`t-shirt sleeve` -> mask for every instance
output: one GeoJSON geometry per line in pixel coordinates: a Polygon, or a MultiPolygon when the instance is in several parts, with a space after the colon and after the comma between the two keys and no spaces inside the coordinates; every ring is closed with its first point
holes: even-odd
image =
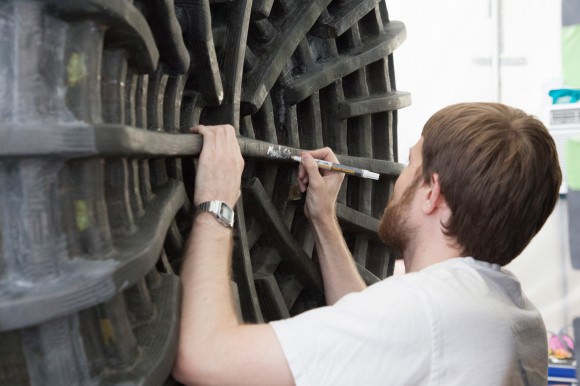
{"type": "Polygon", "coordinates": [[[431,363],[431,337],[430,316],[421,298],[406,281],[393,277],[369,287],[361,292],[346,295],[334,305],[305,312],[292,318],[271,323],[287,359],[296,384],[300,386],[349,385],[421,384],[427,379],[431,363]]]}

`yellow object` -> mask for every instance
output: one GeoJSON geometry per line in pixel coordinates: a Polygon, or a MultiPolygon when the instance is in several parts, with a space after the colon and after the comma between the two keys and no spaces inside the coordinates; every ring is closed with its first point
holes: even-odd
{"type": "Polygon", "coordinates": [[[74,202],[76,223],[78,230],[83,231],[87,229],[90,225],[89,210],[86,200],[75,200],[74,202]]]}
{"type": "Polygon", "coordinates": [[[85,62],[85,58],[83,54],[77,53],[73,53],[70,57],[67,67],[68,83],[68,87],[74,86],[87,75],[87,70],[85,62]]]}

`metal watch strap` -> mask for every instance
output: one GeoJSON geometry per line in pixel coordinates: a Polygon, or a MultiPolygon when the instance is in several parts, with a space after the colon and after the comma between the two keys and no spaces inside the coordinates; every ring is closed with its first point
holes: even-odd
{"type": "Polygon", "coordinates": [[[225,202],[216,200],[209,201],[203,202],[196,207],[197,211],[204,211],[213,214],[216,219],[223,225],[232,229],[234,225],[234,213],[233,209],[228,206],[225,202]]]}

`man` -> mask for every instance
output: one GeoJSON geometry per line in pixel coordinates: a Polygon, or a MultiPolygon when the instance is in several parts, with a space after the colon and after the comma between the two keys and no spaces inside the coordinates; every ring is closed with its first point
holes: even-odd
{"type": "MultiPolygon", "coordinates": [[[[518,255],[542,226],[556,204],[561,177],[554,142],[542,123],[518,110],[499,104],[475,103],[452,105],[436,113],[426,124],[418,143],[410,149],[409,163],[396,182],[393,197],[384,212],[379,229],[381,240],[403,252],[406,275],[388,278],[367,288],[358,274],[335,217],[335,202],[343,175],[319,171],[312,157],[338,162],[330,148],[304,153],[299,172],[299,183],[306,196],[305,209],[313,227],[329,307],[312,310],[286,320],[260,325],[243,325],[236,320],[228,276],[232,243],[232,229],[218,222],[210,212],[196,215],[182,275],[184,290],[180,345],[173,375],[185,384],[262,385],[546,385],[547,353],[545,330],[540,314],[525,297],[515,276],[500,268],[518,255]]],[[[195,130],[205,137],[196,178],[195,204],[218,199],[233,208],[240,194],[240,179],[243,163],[232,127],[199,127],[195,130]]]]}

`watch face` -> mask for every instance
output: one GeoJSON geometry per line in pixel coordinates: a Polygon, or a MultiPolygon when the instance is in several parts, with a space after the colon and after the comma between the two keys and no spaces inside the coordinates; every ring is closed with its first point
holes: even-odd
{"type": "Polygon", "coordinates": [[[220,212],[221,216],[227,220],[229,223],[233,219],[233,215],[234,213],[232,209],[225,205],[221,205],[220,212]]]}

